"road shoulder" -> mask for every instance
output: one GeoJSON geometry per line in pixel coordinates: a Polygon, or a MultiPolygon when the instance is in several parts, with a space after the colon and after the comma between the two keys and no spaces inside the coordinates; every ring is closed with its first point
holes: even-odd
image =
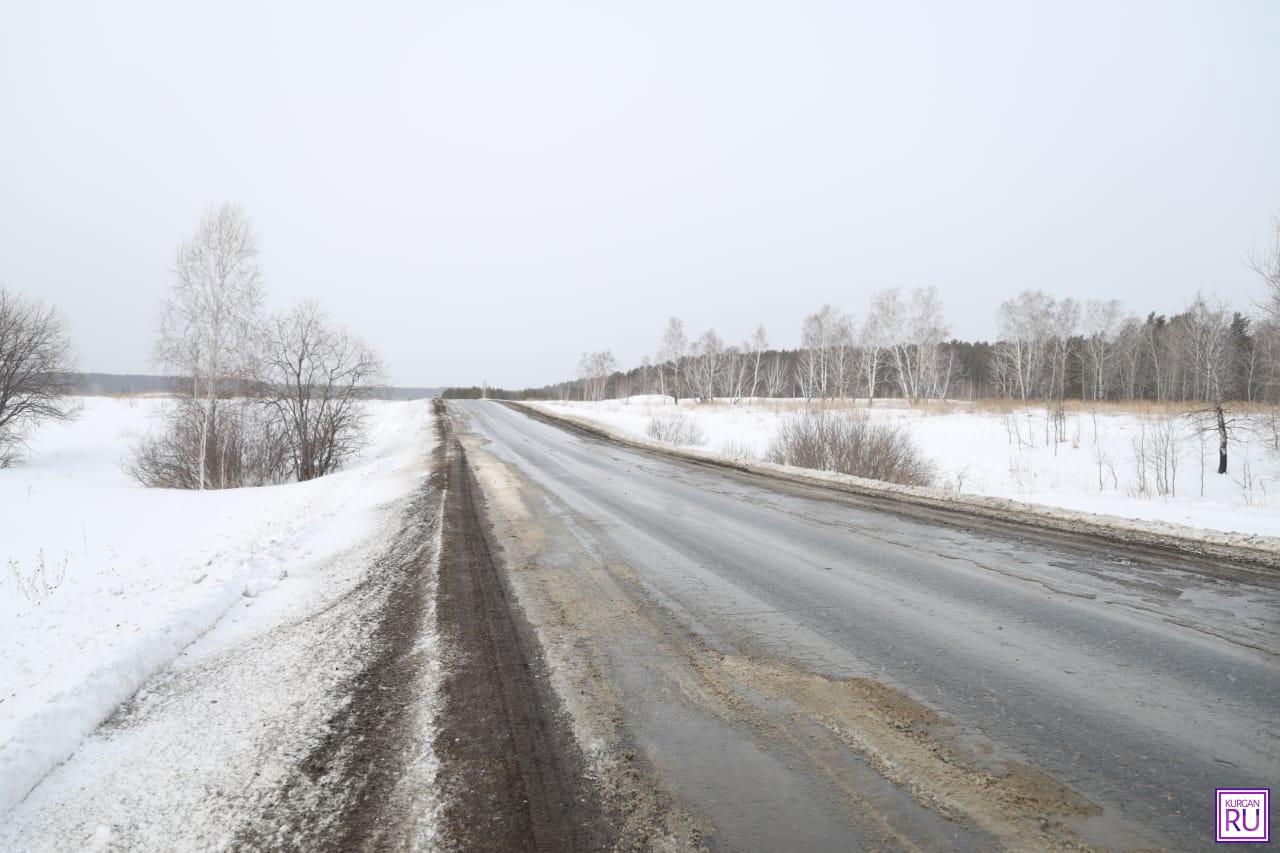
{"type": "Polygon", "coordinates": [[[448,651],[442,688],[442,716],[436,747],[441,760],[440,780],[445,799],[444,834],[457,849],[566,851],[607,849],[613,846],[613,824],[600,800],[596,783],[548,678],[549,670],[534,630],[523,613],[491,544],[494,534],[463,444],[457,440],[447,417],[441,417],[445,458],[441,464],[447,476],[438,603],[441,636],[448,651]]]}

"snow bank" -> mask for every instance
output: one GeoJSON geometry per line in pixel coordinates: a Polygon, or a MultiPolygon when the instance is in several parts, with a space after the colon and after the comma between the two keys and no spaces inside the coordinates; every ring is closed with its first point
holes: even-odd
{"type": "Polygon", "coordinates": [[[1177,497],[1145,498],[1128,494],[1136,469],[1132,442],[1144,425],[1136,414],[1075,412],[1068,417],[1066,443],[1043,442],[1043,411],[1028,409],[998,414],[951,405],[939,411],[878,402],[870,411],[873,418],[906,422],[925,454],[937,462],[943,475],[939,488],[919,489],[759,462],[780,419],[799,409],[799,401],[772,401],[742,405],[683,403],[679,409],[697,421],[707,439],[699,448],[672,448],[643,438],[649,415],[672,410],[669,398],[666,402],[608,401],[593,403],[557,401],[523,404],[638,445],[679,453],[798,480],[820,481],[870,495],[889,496],[931,506],[960,509],[999,518],[1014,514],[1023,520],[1058,529],[1094,529],[1136,544],[1183,544],[1207,554],[1214,547],[1239,556],[1255,555],[1265,562],[1280,562],[1280,516],[1273,504],[1280,495],[1280,460],[1256,446],[1236,449],[1236,467],[1242,469],[1247,458],[1252,481],[1206,472],[1204,497],[1199,496],[1199,444],[1188,436],[1183,442],[1177,497]],[[1024,438],[1014,438],[1015,427],[1024,438]]]}
{"type": "Polygon", "coordinates": [[[85,398],[82,416],[71,424],[46,426],[34,436],[27,462],[0,472],[0,643],[6,651],[0,662],[0,813],[18,803],[35,784],[140,685],[206,631],[237,602],[306,575],[308,569],[363,534],[376,521],[378,508],[405,492],[417,474],[430,429],[430,401],[370,403],[372,442],[359,461],[343,472],[310,483],[202,493],[142,488],[124,475],[120,464],[137,436],[156,425],[164,400],[85,398]]]}

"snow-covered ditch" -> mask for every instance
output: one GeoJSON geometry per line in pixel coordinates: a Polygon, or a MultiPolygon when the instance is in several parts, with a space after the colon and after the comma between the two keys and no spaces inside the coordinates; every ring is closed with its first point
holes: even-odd
{"type": "MultiPolygon", "coordinates": [[[[1065,441],[1046,440],[1046,411],[1033,407],[995,411],[954,402],[932,407],[909,407],[897,401],[877,401],[873,407],[852,404],[873,418],[907,425],[924,454],[938,465],[938,488],[946,493],[997,497],[1038,506],[1249,535],[1280,536],[1280,457],[1259,440],[1244,434],[1232,446],[1231,474],[1216,475],[1216,440],[1208,436],[1202,441],[1185,418],[1127,412],[1113,407],[1079,408],[1066,412],[1065,441]],[[1151,448],[1160,429],[1172,430],[1171,453],[1178,463],[1168,478],[1172,494],[1158,495],[1155,473],[1147,462],[1145,494],[1140,487],[1140,454],[1135,444],[1151,448]]],[[[804,402],[771,400],[736,404],[681,402],[678,410],[694,425],[702,440],[694,449],[729,457],[763,459],[771,437],[782,418],[794,416],[804,402]]],[[[627,436],[645,440],[650,419],[672,413],[671,398],[649,396],[598,402],[548,402],[532,404],[550,413],[578,417],[627,436]]]]}
{"type": "Polygon", "coordinates": [[[431,434],[429,401],[369,403],[372,440],[359,460],[340,473],[307,483],[203,493],[143,488],[124,475],[121,464],[136,437],[154,426],[164,400],[84,398],[82,415],[70,424],[45,426],[34,436],[26,462],[0,472],[0,700],[0,814],[12,806],[122,702],[236,605],[291,583],[305,590],[310,570],[375,528],[382,508],[406,492],[419,474],[431,434]]]}

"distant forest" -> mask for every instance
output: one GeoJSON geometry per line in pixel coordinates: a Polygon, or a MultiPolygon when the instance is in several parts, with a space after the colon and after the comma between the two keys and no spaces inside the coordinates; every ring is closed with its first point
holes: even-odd
{"type": "MultiPolygon", "coordinates": [[[[131,374],[89,373],[73,374],[68,393],[84,395],[104,396],[150,394],[189,393],[190,381],[181,377],[131,374]]],[[[378,398],[394,400],[407,400],[429,398],[439,395],[444,389],[437,387],[387,387],[379,390],[378,398]]]]}
{"type": "Polygon", "coordinates": [[[1256,317],[1230,310],[1216,300],[1199,295],[1182,311],[1171,316],[1149,312],[1144,318],[1127,314],[1117,300],[1079,304],[1030,290],[1002,304],[997,317],[1001,337],[993,342],[950,338],[940,301],[932,287],[905,295],[893,289],[876,294],[861,326],[837,307],[825,306],[803,320],[800,349],[769,348],[764,327],[742,345],[726,344],[713,329],[690,341],[680,320],[671,318],[654,357],[623,371],[609,350],[584,354],[576,378],[535,389],[470,388],[447,388],[444,397],[464,398],[600,400],[647,393],[701,399],[762,397],[951,399],[1012,398],[1022,400],[1129,400],[1276,403],[1280,398],[1280,282],[1280,275],[1268,279],[1267,301],[1259,303],[1256,317]]]}

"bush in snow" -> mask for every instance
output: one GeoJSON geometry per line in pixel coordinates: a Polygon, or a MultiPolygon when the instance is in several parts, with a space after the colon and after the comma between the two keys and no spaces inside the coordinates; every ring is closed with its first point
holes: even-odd
{"type": "Polygon", "coordinates": [[[860,413],[836,413],[809,411],[784,421],[770,440],[766,458],[773,463],[834,472],[905,485],[931,486],[936,478],[936,468],[933,462],[924,457],[906,428],[877,422],[860,413]]]}
{"type": "Polygon", "coordinates": [[[191,398],[178,398],[167,413],[165,427],[159,433],[143,437],[137,444],[132,458],[125,463],[126,472],[147,487],[191,489],[212,488],[216,489],[263,485],[282,481],[288,472],[289,444],[277,418],[261,404],[243,399],[216,399],[210,402],[191,398]]]}
{"type": "Polygon", "coordinates": [[[290,473],[302,482],[331,473],[363,447],[366,428],[364,400],[376,393],[383,378],[383,366],[374,351],[342,327],[334,325],[315,302],[304,302],[286,315],[276,317],[269,325],[264,356],[260,360],[265,400],[287,439],[290,473]]]}
{"type": "Polygon", "coordinates": [[[645,433],[649,438],[674,445],[700,445],[706,441],[705,434],[699,425],[692,419],[680,412],[665,412],[650,416],[646,424],[645,433]]]}
{"type": "Polygon", "coordinates": [[[748,442],[731,440],[725,442],[721,445],[719,453],[723,456],[735,459],[748,460],[755,460],[759,458],[759,454],[755,450],[748,442]]]}

